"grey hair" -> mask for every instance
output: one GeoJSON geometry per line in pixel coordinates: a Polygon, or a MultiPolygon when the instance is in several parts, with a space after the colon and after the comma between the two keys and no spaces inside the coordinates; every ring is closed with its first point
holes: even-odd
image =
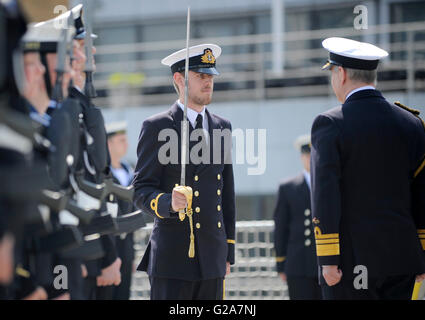
{"type": "Polygon", "coordinates": [[[345,68],[347,73],[348,78],[354,81],[359,82],[376,85],[377,81],[377,70],[361,70],[357,69],[345,68]]]}

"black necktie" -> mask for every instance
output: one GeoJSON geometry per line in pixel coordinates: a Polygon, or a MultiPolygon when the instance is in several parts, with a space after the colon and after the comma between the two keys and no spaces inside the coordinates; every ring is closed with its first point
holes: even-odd
{"type": "Polygon", "coordinates": [[[195,129],[203,129],[203,116],[200,114],[198,114],[196,120],[196,124],[195,129]]]}
{"type": "MultiPolygon", "coordinates": [[[[201,129],[202,131],[202,136],[200,136],[198,142],[202,141],[203,145],[206,145],[207,142],[206,141],[205,133],[203,129],[203,116],[200,114],[198,114],[196,120],[195,130],[196,129],[201,129]]],[[[199,156],[202,157],[202,148],[199,152],[199,156]]]]}

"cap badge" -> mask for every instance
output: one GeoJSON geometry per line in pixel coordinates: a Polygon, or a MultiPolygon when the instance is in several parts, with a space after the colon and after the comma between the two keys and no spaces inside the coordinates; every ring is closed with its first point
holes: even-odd
{"type": "Polygon", "coordinates": [[[201,56],[201,61],[204,63],[210,64],[214,64],[215,62],[215,58],[213,54],[211,49],[208,48],[204,50],[204,55],[201,56]]]}

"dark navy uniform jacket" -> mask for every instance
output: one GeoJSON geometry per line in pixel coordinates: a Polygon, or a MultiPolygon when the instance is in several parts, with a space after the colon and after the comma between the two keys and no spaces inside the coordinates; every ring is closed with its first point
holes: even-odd
{"type": "MultiPolygon", "coordinates": [[[[100,275],[102,269],[112,264],[116,259],[118,257],[113,237],[112,235],[103,235],[101,237],[102,245],[104,249],[105,253],[104,257],[100,259],[87,261],[84,262],[86,266],[88,273],[88,277],[96,277],[100,275]]],[[[99,109],[93,105],[92,105],[88,97],[80,91],[74,87],[69,89],[69,97],[73,98],[78,100],[82,108],[84,114],[88,109],[93,108],[99,109]]],[[[86,174],[85,178],[92,182],[98,183],[92,175],[86,174]]],[[[108,148],[106,142],[105,143],[105,147],[108,151],[108,148]]]]}
{"type": "Polygon", "coordinates": [[[285,272],[287,276],[317,277],[317,270],[316,253],[313,229],[311,219],[310,192],[309,188],[303,174],[301,174],[289,180],[282,182],[279,188],[277,204],[274,213],[275,228],[274,233],[274,239],[276,255],[276,260],[277,272],[285,272]]]}
{"type": "Polygon", "coordinates": [[[354,266],[361,265],[366,266],[369,277],[400,275],[411,275],[425,273],[425,260],[420,238],[425,228],[425,173],[423,169],[418,175],[418,169],[423,161],[425,152],[425,133],[421,120],[410,112],[387,102],[378,90],[364,90],[352,94],[343,105],[330,110],[318,116],[313,123],[312,130],[311,176],[312,180],[312,210],[318,260],[319,265],[339,265],[345,275],[353,275],[354,266]]]}
{"type": "MultiPolygon", "coordinates": [[[[176,184],[180,184],[181,123],[183,116],[183,112],[176,103],[167,111],[153,116],[144,121],[141,130],[137,151],[138,157],[133,184],[135,188],[134,202],[137,207],[145,212],[154,216],[154,224],[149,243],[138,270],[147,271],[150,276],[188,280],[195,280],[221,278],[225,276],[226,268],[226,261],[234,264],[235,236],[235,200],[233,171],[232,164],[224,164],[224,138],[220,139],[222,152],[220,164],[202,164],[196,165],[191,162],[186,165],[186,185],[193,188],[193,218],[195,242],[195,258],[188,257],[190,231],[188,217],[182,221],[178,218],[178,214],[171,211],[171,193],[176,184]],[[178,143],[175,147],[178,152],[178,164],[161,164],[158,157],[159,149],[167,142],[158,140],[159,131],[166,128],[175,130],[178,136],[178,143]],[[152,205],[156,200],[158,205],[152,205]]],[[[210,138],[214,129],[231,129],[230,122],[207,111],[205,114],[208,118],[210,138]]],[[[213,139],[211,137],[209,146],[212,158],[213,139]]],[[[193,129],[189,122],[189,136],[193,129]]],[[[190,142],[190,149],[198,143],[190,142]]]]}

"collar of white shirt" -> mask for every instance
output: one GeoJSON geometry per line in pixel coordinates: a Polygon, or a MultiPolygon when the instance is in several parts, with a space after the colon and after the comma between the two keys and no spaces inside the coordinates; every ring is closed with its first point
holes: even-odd
{"type": "MultiPolygon", "coordinates": [[[[204,106],[203,110],[199,113],[194,110],[188,107],[187,110],[187,117],[191,124],[194,129],[196,125],[196,119],[198,115],[199,114],[201,114],[203,118],[203,127],[207,132],[208,130],[208,120],[206,116],[205,117],[206,111],[205,113],[206,107],[204,106]]],[[[184,111],[184,105],[179,101],[181,100],[177,100],[177,103],[180,108],[184,111]]]]}
{"type": "Polygon", "coordinates": [[[303,173],[303,174],[309,189],[311,189],[311,177],[309,172],[307,172],[304,168],[303,173]]]}
{"type": "Polygon", "coordinates": [[[74,84],[74,88],[78,90],[79,92],[84,94],[82,90],[79,86],[75,85],[74,84]]]}
{"type": "Polygon", "coordinates": [[[345,99],[346,100],[353,94],[359,91],[373,89],[371,90],[376,90],[376,88],[372,86],[368,85],[367,86],[363,86],[355,89],[348,93],[345,99]]]}

